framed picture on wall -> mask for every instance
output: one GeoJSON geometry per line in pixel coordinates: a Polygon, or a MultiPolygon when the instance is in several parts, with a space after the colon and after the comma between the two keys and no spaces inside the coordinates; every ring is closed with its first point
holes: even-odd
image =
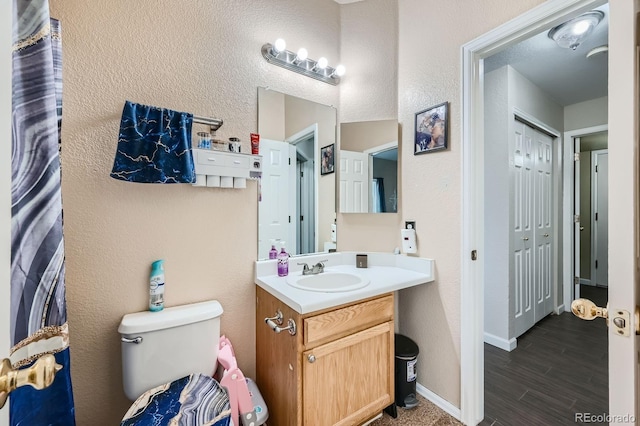
{"type": "Polygon", "coordinates": [[[329,174],[334,172],[334,148],[335,144],[332,144],[321,148],[321,175],[329,174]]]}
{"type": "Polygon", "coordinates": [[[415,127],[414,150],[414,155],[438,151],[446,149],[448,144],[448,101],[441,104],[428,108],[415,114],[415,127]]]}

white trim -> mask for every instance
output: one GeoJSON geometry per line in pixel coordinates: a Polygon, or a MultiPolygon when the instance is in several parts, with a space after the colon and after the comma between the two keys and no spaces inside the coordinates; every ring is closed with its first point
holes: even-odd
{"type": "Polygon", "coordinates": [[[554,311],[554,312],[556,315],[560,315],[561,313],[565,312],[565,305],[563,304],[558,306],[557,306],[554,311]]]}
{"type": "Polygon", "coordinates": [[[397,141],[393,141],[386,143],[382,144],[378,146],[364,150],[363,152],[367,154],[374,154],[380,152],[389,150],[394,148],[398,148],[398,141],[396,140],[397,141]]]}
{"type": "Polygon", "coordinates": [[[513,107],[513,113],[518,120],[523,122],[528,125],[537,129],[555,138],[560,138],[561,132],[548,125],[537,118],[523,111],[516,107],[513,107]]]}
{"type": "Polygon", "coordinates": [[[416,390],[418,394],[419,394],[458,420],[461,420],[461,410],[451,403],[428,389],[419,383],[416,383],[416,390]]]}
{"type": "Polygon", "coordinates": [[[461,76],[462,84],[461,97],[462,111],[461,178],[462,186],[461,197],[462,215],[461,251],[461,422],[476,425],[484,418],[484,348],[483,344],[484,306],[484,275],[483,252],[479,253],[477,262],[471,261],[470,254],[472,250],[482,250],[484,246],[484,126],[483,59],[507,47],[550,28],[564,21],[568,15],[573,16],[603,4],[606,0],[548,0],[527,12],[462,46],[461,51],[462,59],[461,76]]]}
{"type": "Polygon", "coordinates": [[[508,340],[494,335],[490,333],[484,332],[484,342],[500,349],[510,352],[514,350],[517,346],[517,342],[516,338],[512,338],[508,340]]]}
{"type": "MultiPolygon", "coordinates": [[[[574,138],[601,132],[608,131],[608,125],[600,125],[568,131],[563,134],[564,145],[563,166],[563,249],[562,255],[564,259],[573,259],[575,247],[574,238],[573,208],[575,193],[574,189],[573,172],[574,167],[573,160],[575,151],[574,142],[574,138]]],[[[575,297],[574,275],[574,264],[571,262],[563,262],[563,305],[570,306],[575,297]]]]}

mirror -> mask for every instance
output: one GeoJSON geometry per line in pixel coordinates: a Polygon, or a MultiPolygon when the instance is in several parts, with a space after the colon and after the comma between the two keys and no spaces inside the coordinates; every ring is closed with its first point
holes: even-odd
{"type": "Polygon", "coordinates": [[[344,213],[397,213],[398,198],[398,123],[395,119],[374,121],[344,123],[340,124],[339,179],[339,212],[344,213]]]}
{"type": "Polygon", "coordinates": [[[333,162],[336,147],[337,113],[335,108],[260,87],[258,91],[258,132],[260,136],[260,153],[263,157],[263,167],[258,208],[258,259],[266,259],[273,244],[279,252],[282,243],[290,255],[308,254],[326,251],[336,247],[332,226],[335,222],[336,183],[333,162]]]}

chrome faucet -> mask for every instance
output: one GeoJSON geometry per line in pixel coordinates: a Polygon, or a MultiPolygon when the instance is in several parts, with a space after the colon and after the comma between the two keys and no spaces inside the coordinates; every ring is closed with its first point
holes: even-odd
{"type": "Polygon", "coordinates": [[[298,263],[298,265],[303,265],[303,268],[302,275],[313,275],[318,274],[324,272],[324,266],[325,266],[323,262],[327,262],[329,260],[324,260],[320,261],[311,267],[307,266],[309,265],[305,263],[298,263]]]}

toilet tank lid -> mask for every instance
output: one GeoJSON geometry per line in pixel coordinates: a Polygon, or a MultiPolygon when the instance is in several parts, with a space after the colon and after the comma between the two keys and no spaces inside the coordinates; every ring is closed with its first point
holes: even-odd
{"type": "Polygon", "coordinates": [[[217,317],[223,313],[223,309],[219,302],[214,300],[166,308],[161,311],[156,312],[146,311],[128,314],[123,317],[118,329],[119,333],[125,335],[160,330],[203,321],[217,317]]]}

